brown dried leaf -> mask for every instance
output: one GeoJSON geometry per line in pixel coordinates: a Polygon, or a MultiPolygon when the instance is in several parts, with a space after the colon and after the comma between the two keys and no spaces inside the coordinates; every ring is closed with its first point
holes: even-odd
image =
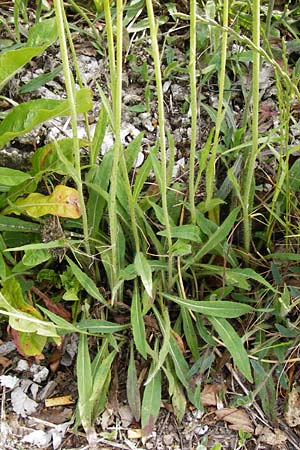
{"type": "Polygon", "coordinates": [[[0,356],[0,364],[4,369],[8,367],[8,366],[12,364],[12,360],[1,355],[0,356]]]}
{"type": "Polygon", "coordinates": [[[71,395],[67,395],[63,396],[45,399],[45,405],[47,409],[49,407],[69,405],[74,403],[74,401],[71,395]]]}
{"type": "Polygon", "coordinates": [[[184,343],[181,337],[176,333],[172,330],[172,334],[175,339],[177,344],[179,348],[182,353],[185,353],[185,348],[184,343]]]}
{"type": "Polygon", "coordinates": [[[211,385],[207,384],[209,385],[205,385],[201,393],[201,401],[204,407],[205,406],[216,406],[219,402],[219,398],[218,394],[221,393],[225,393],[226,391],[226,386],[223,384],[215,384],[211,385]]]}
{"type": "Polygon", "coordinates": [[[287,410],[285,414],[285,418],[287,423],[290,427],[294,427],[298,425],[300,425],[300,394],[296,388],[293,388],[291,392],[289,393],[288,397],[288,401],[287,410]]]}
{"type": "Polygon", "coordinates": [[[229,423],[229,428],[233,430],[243,430],[244,432],[253,433],[254,429],[250,420],[247,414],[243,409],[237,408],[233,408],[227,407],[229,408],[223,408],[215,412],[215,414],[219,420],[223,420],[229,423]]]}
{"type": "Polygon", "coordinates": [[[269,429],[270,428],[264,427],[260,430],[259,435],[259,442],[278,447],[279,445],[282,450],[286,447],[282,447],[286,441],[287,437],[284,432],[279,429],[274,429],[274,432],[269,429]]]}

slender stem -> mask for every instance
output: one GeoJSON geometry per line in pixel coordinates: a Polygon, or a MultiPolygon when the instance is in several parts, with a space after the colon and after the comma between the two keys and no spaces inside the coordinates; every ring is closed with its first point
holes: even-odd
{"type": "Polygon", "coordinates": [[[192,223],[196,224],[195,195],[195,160],[196,152],[197,130],[197,88],[196,65],[196,7],[197,3],[196,0],[190,0],[190,59],[189,63],[190,83],[190,88],[191,98],[190,102],[191,116],[191,133],[189,173],[189,196],[191,216],[192,223]]]}
{"type": "Polygon", "coordinates": [[[162,205],[164,216],[167,238],[169,256],[168,257],[168,281],[169,289],[172,285],[172,274],[173,264],[171,252],[172,242],[170,222],[169,218],[167,200],[167,155],[166,146],[165,123],[165,118],[163,100],[163,96],[162,79],[160,67],[160,58],[157,37],[157,30],[153,8],[153,4],[152,0],[146,0],[147,11],[150,29],[151,42],[153,55],[154,66],[156,83],[158,106],[159,135],[159,139],[161,156],[162,174],[161,187],[162,205]]]}
{"type": "Polygon", "coordinates": [[[117,244],[118,238],[117,198],[117,187],[119,166],[120,154],[122,150],[121,135],[121,123],[122,101],[122,64],[123,60],[122,56],[123,33],[122,35],[123,21],[123,4],[122,0],[116,0],[116,66],[114,79],[114,83],[112,84],[113,106],[115,140],[113,164],[111,173],[110,194],[109,217],[110,232],[112,251],[112,289],[117,282],[118,274],[118,248],[117,244]]]}
{"type": "MultiPolygon", "coordinates": [[[[83,85],[79,68],[77,59],[76,54],[75,48],[73,43],[71,34],[70,30],[68,26],[67,18],[64,10],[63,9],[64,23],[65,29],[70,49],[76,75],[76,79],[81,89],[82,87],[83,89],[83,85]]],[[[91,141],[90,128],[89,129],[88,115],[86,111],[82,114],[84,115],[85,127],[88,140],[91,141]]]]}
{"type": "Polygon", "coordinates": [[[56,16],[60,46],[62,58],[66,89],[67,94],[70,106],[72,131],[73,135],[74,161],[74,165],[76,173],[76,181],[82,214],[83,230],[86,252],[90,255],[89,234],[87,216],[82,186],[80,155],[80,150],[77,129],[77,116],[75,95],[74,84],[70,68],[68,54],[64,22],[64,9],[62,0],[54,0],[54,5],[56,16]]]}
{"type": "Polygon", "coordinates": [[[106,31],[108,47],[110,72],[110,77],[112,89],[113,89],[115,81],[114,79],[115,77],[115,52],[113,35],[113,31],[111,15],[110,8],[110,0],[104,0],[104,7],[105,19],[106,31]]]}
{"type": "MultiPolygon", "coordinates": [[[[253,65],[252,88],[253,102],[252,125],[252,148],[245,164],[246,164],[247,170],[245,178],[243,199],[244,201],[243,213],[244,229],[244,242],[245,250],[249,253],[251,238],[251,220],[250,218],[251,206],[253,202],[254,188],[253,179],[255,168],[255,163],[258,152],[258,139],[259,131],[258,133],[259,103],[259,84],[260,62],[260,55],[259,51],[254,51],[253,56],[253,65]]],[[[260,0],[254,0],[253,3],[253,37],[252,37],[254,46],[258,49],[260,48],[260,0]]]]}
{"type": "Polygon", "coordinates": [[[267,15],[266,22],[266,32],[265,30],[266,39],[269,40],[270,34],[271,25],[272,15],[273,13],[275,0],[269,0],[267,15]]]}
{"type": "Polygon", "coordinates": [[[214,192],[215,178],[215,167],[217,150],[219,139],[220,131],[225,110],[223,110],[224,91],[226,70],[227,46],[227,41],[228,33],[227,29],[228,25],[228,18],[229,0],[224,0],[223,7],[223,20],[222,35],[221,58],[219,78],[219,90],[218,107],[216,121],[214,138],[212,147],[211,154],[207,167],[206,198],[206,202],[208,206],[213,197],[214,192]]]}

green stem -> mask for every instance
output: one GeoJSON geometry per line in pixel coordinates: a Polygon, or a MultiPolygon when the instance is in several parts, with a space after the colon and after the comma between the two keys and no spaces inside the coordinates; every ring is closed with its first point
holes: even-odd
{"type": "MultiPolygon", "coordinates": [[[[71,53],[77,80],[80,87],[81,88],[83,88],[83,85],[80,72],[76,55],[76,53],[71,34],[70,30],[68,26],[67,18],[64,10],[63,9],[64,23],[65,29],[70,49],[71,53]]],[[[84,114],[85,127],[88,140],[91,141],[90,129],[89,127],[88,116],[87,112],[82,113],[84,114]]]]}
{"type": "Polygon", "coordinates": [[[190,145],[189,182],[189,196],[191,216],[192,223],[196,224],[195,195],[195,162],[196,152],[197,130],[197,88],[196,65],[196,8],[197,4],[196,0],[190,0],[190,59],[189,63],[190,83],[190,88],[191,98],[190,102],[191,116],[191,141],[190,145]]]}
{"type": "Polygon", "coordinates": [[[158,106],[159,137],[162,171],[161,187],[162,205],[164,216],[167,237],[168,251],[168,287],[172,287],[172,274],[173,264],[171,252],[172,242],[170,222],[168,211],[167,198],[167,157],[166,144],[165,123],[165,119],[163,99],[162,77],[160,67],[161,66],[157,36],[157,30],[153,8],[153,4],[152,0],[146,0],[147,11],[150,28],[151,43],[152,47],[154,66],[156,83],[158,106]]]}
{"type": "MultiPolygon", "coordinates": [[[[255,168],[255,163],[258,152],[258,137],[259,133],[258,131],[259,123],[258,125],[259,113],[259,84],[260,62],[260,55],[259,51],[255,51],[253,54],[253,64],[252,87],[253,102],[252,125],[252,148],[245,164],[247,168],[244,184],[243,207],[244,237],[244,244],[246,252],[249,252],[251,239],[251,220],[250,218],[251,208],[253,201],[255,183],[253,179],[255,168]]],[[[253,0],[253,44],[258,49],[260,48],[260,0],[253,0]]]]}
{"type": "Polygon", "coordinates": [[[206,198],[206,202],[208,206],[212,199],[214,194],[215,178],[215,169],[217,150],[219,139],[220,131],[225,111],[223,109],[224,92],[226,69],[227,47],[227,41],[228,33],[227,29],[228,25],[228,18],[229,0],[224,0],[223,7],[223,20],[222,35],[221,58],[219,78],[219,90],[218,107],[215,127],[215,131],[211,154],[207,167],[206,198]]]}
{"type": "Polygon", "coordinates": [[[117,197],[117,188],[120,154],[122,150],[121,135],[121,123],[122,101],[122,64],[123,60],[122,55],[122,41],[123,37],[122,33],[123,23],[123,4],[122,0],[116,0],[116,67],[115,74],[113,77],[114,82],[112,84],[114,127],[115,137],[114,154],[110,185],[110,194],[109,217],[110,234],[112,250],[112,290],[118,279],[118,249],[117,245],[118,239],[117,197]]]}
{"type": "Polygon", "coordinates": [[[69,63],[64,22],[64,9],[62,0],[54,0],[54,5],[56,16],[61,53],[64,73],[67,96],[69,101],[71,113],[71,121],[73,137],[73,143],[74,165],[76,173],[76,181],[82,214],[83,231],[85,244],[85,249],[88,255],[90,253],[89,238],[89,234],[87,216],[82,186],[80,156],[80,149],[77,131],[77,116],[75,96],[74,84],[69,63]]]}
{"type": "Polygon", "coordinates": [[[113,31],[111,15],[110,8],[110,0],[104,0],[104,8],[105,18],[106,32],[107,38],[109,59],[110,73],[110,77],[112,89],[113,89],[115,81],[114,79],[115,77],[115,51],[114,44],[113,31]]]}

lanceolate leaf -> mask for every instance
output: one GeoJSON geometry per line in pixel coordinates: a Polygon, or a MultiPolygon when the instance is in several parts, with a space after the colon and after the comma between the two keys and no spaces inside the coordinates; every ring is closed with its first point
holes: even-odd
{"type": "Polygon", "coordinates": [[[78,407],[81,421],[86,432],[92,425],[92,404],[90,400],[92,394],[93,384],[92,376],[91,363],[88,345],[87,336],[85,335],[80,335],[79,340],[77,362],[77,381],[79,397],[78,403],[78,407]]]}
{"type": "Polygon", "coordinates": [[[198,261],[204,256],[212,250],[217,247],[220,242],[224,241],[230,232],[236,220],[238,214],[240,210],[239,206],[232,211],[224,221],[217,229],[209,238],[207,242],[203,245],[194,257],[192,261],[198,261]]]}
{"type": "Polygon", "coordinates": [[[113,333],[121,331],[129,328],[131,324],[125,324],[123,325],[103,320],[93,319],[82,319],[76,326],[78,329],[83,330],[89,331],[91,333],[113,333]]]}
{"type": "Polygon", "coordinates": [[[156,366],[152,373],[148,378],[145,384],[150,383],[152,379],[155,375],[162,367],[169,352],[170,341],[171,333],[171,326],[169,316],[167,310],[162,312],[162,317],[159,313],[155,306],[152,306],[164,337],[163,343],[160,350],[158,358],[156,362],[156,366]]]}
{"type": "Polygon", "coordinates": [[[208,318],[216,330],[224,344],[230,353],[233,359],[235,364],[248,381],[253,382],[250,364],[248,356],[241,339],[232,326],[225,319],[221,318],[216,318],[210,317],[208,318]]]}
{"type": "Polygon", "coordinates": [[[142,252],[138,252],[135,257],[134,264],[137,274],[140,276],[146,291],[151,298],[152,295],[152,274],[150,265],[146,258],[142,252]]]}
{"type": "MultiPolygon", "coordinates": [[[[161,400],[161,375],[160,370],[145,387],[142,405],[141,417],[142,429],[144,437],[148,437],[152,432],[157,418],[160,410],[161,400]]],[[[149,377],[151,377],[151,373],[154,369],[154,364],[152,364],[149,373],[149,377]]]]}
{"type": "Polygon", "coordinates": [[[102,303],[106,305],[108,304],[100,293],[99,290],[92,279],[82,271],[79,268],[70,258],[66,256],[66,258],[71,268],[73,273],[81,285],[87,292],[90,295],[94,298],[98,300],[102,303]]]}
{"type": "Polygon", "coordinates": [[[30,174],[17,170],[4,167],[0,167],[0,191],[2,192],[6,192],[12,187],[22,183],[32,178],[30,174]]]}
{"type": "Polygon", "coordinates": [[[140,393],[137,375],[134,358],[133,344],[131,341],[130,352],[130,357],[127,375],[127,381],[126,385],[127,389],[127,396],[129,405],[131,410],[134,417],[137,422],[140,420],[141,408],[141,402],[140,393]]]}
{"type": "Polygon", "coordinates": [[[92,393],[89,399],[91,405],[93,410],[93,419],[96,419],[94,412],[99,398],[102,390],[105,385],[105,381],[111,369],[111,366],[116,355],[116,351],[114,350],[105,357],[98,368],[94,375],[92,393]]]}
{"type": "Polygon", "coordinates": [[[131,310],[131,321],[134,340],[135,345],[137,349],[143,357],[145,360],[147,356],[146,339],[146,335],[144,322],[142,312],[141,304],[141,300],[140,296],[138,292],[137,286],[135,286],[133,293],[132,299],[131,310]]]}
{"type": "Polygon", "coordinates": [[[201,313],[208,316],[228,318],[235,318],[253,311],[253,308],[249,305],[227,301],[195,301],[187,299],[183,299],[166,293],[162,293],[161,295],[166,298],[184,307],[196,312],[201,313]]]}

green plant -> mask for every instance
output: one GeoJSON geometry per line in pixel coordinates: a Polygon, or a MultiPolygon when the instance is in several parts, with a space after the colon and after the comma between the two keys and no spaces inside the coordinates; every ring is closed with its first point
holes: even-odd
{"type": "MultiPolygon", "coordinates": [[[[67,96],[66,100],[39,99],[15,105],[0,122],[0,147],[54,116],[71,116],[73,137],[46,144],[35,151],[30,172],[0,167],[0,273],[1,281],[0,306],[11,327],[19,350],[26,355],[39,355],[49,340],[58,344],[65,333],[79,333],[79,344],[76,368],[79,394],[76,425],[82,423],[91,447],[96,445],[95,421],[105,407],[114,365],[121,361],[127,364],[126,391],[129,405],[136,420],[140,420],[144,439],[152,434],[166,386],[177,420],[182,420],[188,402],[201,409],[201,382],[214,370],[215,354],[228,350],[235,368],[255,388],[239,401],[248,405],[258,397],[266,414],[273,419],[276,391],[273,376],[277,365],[282,369],[289,359],[289,346],[297,346],[298,320],[296,316],[299,288],[286,284],[281,264],[288,261],[290,274],[298,275],[298,198],[290,192],[299,188],[299,165],[296,160],[289,168],[289,159],[300,146],[289,147],[291,101],[298,93],[296,68],[290,78],[288,59],[283,60],[283,69],[273,57],[271,48],[260,48],[260,4],[253,2],[253,21],[247,4],[238,12],[239,2],[217,4],[207,1],[203,12],[196,1],[191,1],[189,14],[180,12],[171,3],[165,8],[170,17],[188,26],[190,37],[185,64],[169,61],[177,38],[169,35],[160,50],[160,27],[169,25],[169,18],[157,13],[151,1],[141,2],[94,2],[98,13],[104,18],[108,57],[107,87],[96,83],[95,94],[102,100],[94,134],[89,133],[87,119],[87,140],[79,140],[77,133],[78,114],[88,112],[93,106],[90,90],[82,84],[70,31],[62,0],[54,1],[55,19],[44,19],[29,30],[28,40],[20,50],[7,50],[1,54],[0,86],[4,89],[11,77],[34,57],[40,54],[59,37],[67,96]],[[142,81],[146,84],[146,104],[149,112],[157,102],[159,135],[147,149],[144,163],[137,171],[135,162],[143,141],[143,132],[136,136],[126,148],[121,139],[122,113],[122,74],[124,67],[123,26],[132,34],[141,32],[141,39],[151,39],[152,74],[148,60],[139,68],[142,81]],[[191,117],[188,180],[174,180],[172,174],[175,158],[174,137],[166,127],[163,82],[168,77],[189,73],[189,112],[181,105],[181,113],[191,117]],[[259,131],[259,69],[262,60],[274,67],[281,129],[278,135],[259,131]],[[270,151],[278,175],[274,177],[264,161],[259,160],[273,188],[263,196],[265,185],[256,181],[257,171],[255,165],[263,147],[270,151]],[[234,108],[236,81],[246,74],[253,62],[252,92],[247,92],[247,83],[240,85],[240,99],[245,105],[239,124],[234,108]],[[201,142],[197,141],[199,105],[201,114],[208,116],[210,129],[201,142]],[[111,149],[99,159],[99,151],[107,130],[112,132],[115,140],[111,149]],[[217,104],[208,101],[207,88],[216,87],[217,104]],[[285,253],[275,250],[278,234],[285,244],[285,253]],[[85,145],[89,150],[88,158],[81,160],[81,149],[85,145]],[[74,76],[70,68],[68,46],[74,66],[74,76]],[[254,217],[261,227],[252,233],[254,217]],[[233,43],[244,47],[235,54],[233,43]],[[43,283],[47,283],[48,295],[42,293],[43,283]],[[203,84],[200,105],[196,99],[203,84]],[[135,362],[143,361],[143,373],[135,362]],[[88,346],[91,335],[97,344],[88,346]],[[198,60],[198,51],[208,47],[198,60]],[[242,223],[244,234],[242,241],[239,230],[242,223]],[[248,36],[253,25],[252,41],[248,36]],[[205,61],[202,70],[197,66],[205,61]]],[[[71,4],[90,26],[93,21],[80,6],[71,4]]],[[[271,35],[272,19],[270,11],[267,16],[266,35],[271,35]]],[[[280,382],[288,390],[288,379],[282,375],[280,382]]],[[[249,436],[240,433],[240,446],[249,436]]],[[[129,55],[128,59],[135,66],[136,55],[129,55]]],[[[93,28],[94,40],[100,39],[97,30],[93,28]]]]}

